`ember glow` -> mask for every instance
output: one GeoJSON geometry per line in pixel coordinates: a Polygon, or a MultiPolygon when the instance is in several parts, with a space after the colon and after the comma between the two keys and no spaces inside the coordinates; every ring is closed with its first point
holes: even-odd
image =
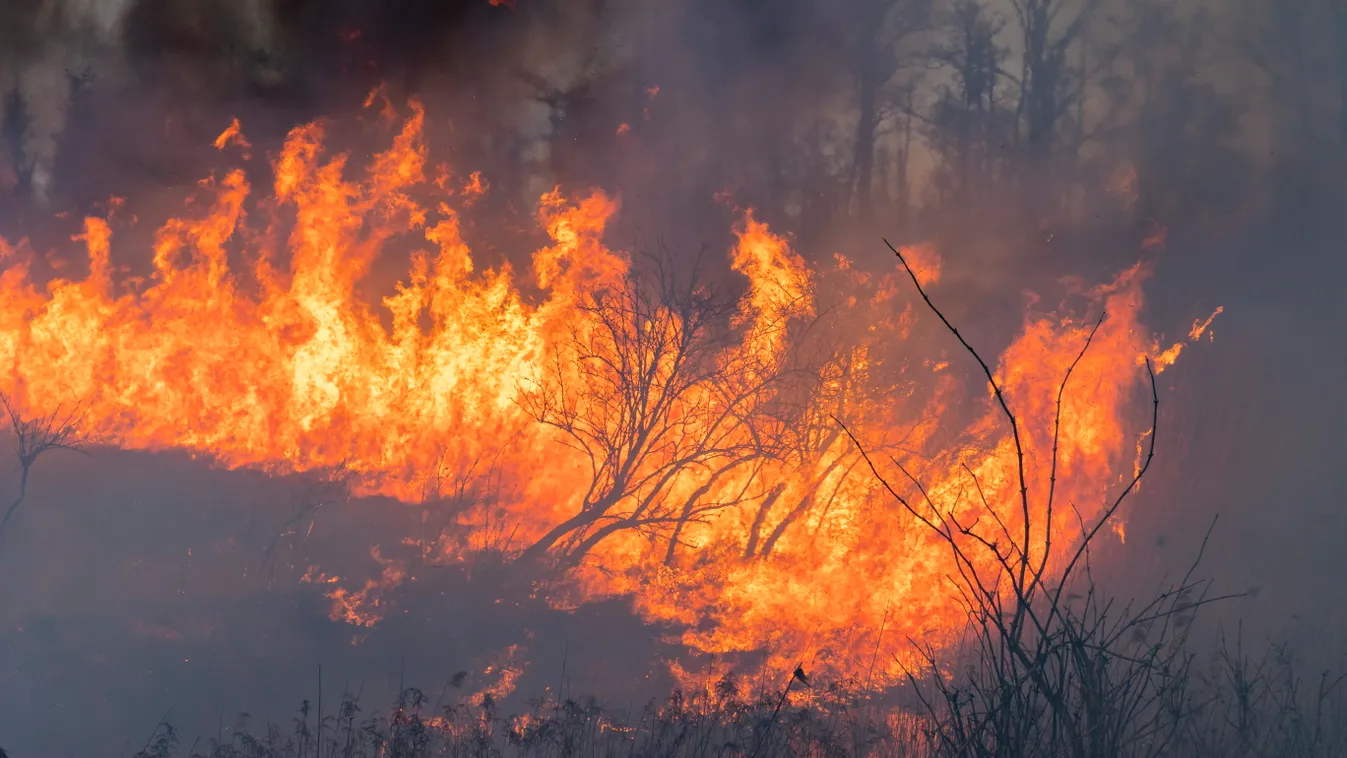
{"type": "MultiPolygon", "coordinates": [[[[552,243],[533,253],[531,273],[481,265],[463,240],[459,217],[487,187],[484,177],[429,177],[423,113],[415,107],[390,146],[361,169],[328,148],[320,125],[296,127],[277,157],[271,193],[259,193],[241,169],[201,185],[203,206],[160,227],[151,251],[117,251],[153,260],[149,280],[119,277],[112,263],[117,218],[85,221],[86,278],[34,282],[22,247],[5,243],[0,316],[0,388],[30,415],[80,402],[88,430],[127,448],[192,451],[230,467],[344,472],[358,494],[383,494],[427,510],[455,508],[452,526],[419,547],[422,555],[456,559],[486,548],[562,564],[581,600],[622,594],[650,621],[677,623],[690,650],[718,654],[767,650],[770,662],[885,685],[899,680],[913,640],[938,641],[965,621],[948,583],[949,551],[880,489],[838,418],[882,465],[891,456],[922,476],[932,500],[968,524],[989,506],[1010,526],[1020,520],[1010,430],[990,405],[985,386],[955,376],[965,357],[946,343],[914,344],[918,321],[928,318],[904,273],[865,274],[840,255],[816,267],[746,210],[728,258],[743,294],[723,304],[703,285],[605,245],[604,233],[619,204],[603,194],[543,196],[536,216],[552,243]],[[422,239],[403,281],[375,307],[356,296],[356,288],[387,247],[422,239]]],[[[1161,348],[1140,323],[1144,264],[1080,296],[1075,316],[1031,313],[995,368],[1026,435],[1030,500],[1041,509],[1058,385],[1103,309],[1107,314],[1064,399],[1057,498],[1090,519],[1107,503],[1110,486],[1131,475],[1137,440],[1148,432],[1144,356],[1178,357],[1178,347],[1161,348]]],[[[362,627],[375,626],[412,570],[371,546],[384,570],[375,579],[347,580],[312,568],[306,578],[327,590],[334,619],[362,627]]],[[[943,266],[937,250],[919,246],[908,255],[916,277],[936,285],[943,266]]],[[[1059,507],[1052,516],[1058,534],[1078,534],[1076,511],[1059,507]]],[[[219,147],[248,148],[237,122],[220,136],[219,147]]]]}

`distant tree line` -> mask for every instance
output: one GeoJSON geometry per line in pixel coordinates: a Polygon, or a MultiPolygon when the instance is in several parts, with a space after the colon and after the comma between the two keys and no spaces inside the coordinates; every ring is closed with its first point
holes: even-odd
{"type": "Polygon", "coordinates": [[[921,237],[957,236],[971,218],[998,230],[1130,223],[1143,234],[1149,224],[1219,226],[1247,221],[1307,192],[1326,198],[1347,152],[1347,7],[1335,0],[1209,2],[1157,0],[794,0],[783,3],[690,1],[683,24],[651,20],[641,84],[668,77],[647,127],[680,168],[708,194],[729,188],[804,243],[828,240],[843,229],[901,228],[921,237]]]}

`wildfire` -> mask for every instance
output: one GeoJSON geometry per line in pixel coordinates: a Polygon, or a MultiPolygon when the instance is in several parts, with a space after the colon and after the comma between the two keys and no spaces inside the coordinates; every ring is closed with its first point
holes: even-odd
{"type": "Polygon", "coordinates": [[[246,161],[251,158],[250,151],[252,146],[243,135],[240,121],[235,117],[227,129],[219,135],[213,144],[216,149],[222,150],[230,146],[236,146],[241,150],[241,154],[246,161]]]}
{"type": "MultiPolygon", "coordinates": [[[[554,191],[542,198],[537,218],[553,242],[532,255],[531,289],[510,266],[482,266],[462,239],[459,212],[486,189],[478,174],[457,185],[428,179],[422,113],[417,107],[388,148],[356,173],[345,155],[328,153],[318,124],[295,128],[276,160],[271,196],[261,202],[242,170],[202,183],[205,211],[163,224],[149,253],[154,270],[148,281],[116,279],[111,261],[114,233],[107,219],[85,221],[88,276],[36,284],[20,251],[2,243],[0,358],[9,366],[0,387],[25,413],[42,414],[63,403],[82,402],[90,430],[129,448],[190,450],[229,466],[284,471],[342,469],[358,489],[432,507],[453,495],[471,503],[453,525],[460,538],[422,547],[427,551],[492,547],[569,566],[586,597],[629,594],[646,619],[687,624],[682,640],[694,650],[719,654],[765,649],[780,669],[807,660],[808,669],[885,684],[899,680],[913,640],[936,640],[965,620],[946,582],[948,551],[877,487],[839,418],[875,457],[894,456],[922,477],[931,501],[968,524],[989,508],[1010,525],[1019,518],[1012,439],[991,406],[959,401],[981,396],[909,341],[920,312],[899,278],[867,275],[839,256],[830,268],[811,269],[789,244],[746,211],[730,259],[746,293],[726,305],[698,284],[604,246],[604,229],[619,205],[599,192],[571,200],[554,191]],[[356,286],[387,247],[415,235],[424,240],[405,278],[377,309],[355,296],[356,286]]],[[[1063,507],[1051,514],[1056,533],[1066,535],[1104,506],[1102,486],[1119,481],[1144,422],[1132,402],[1144,379],[1137,360],[1160,352],[1141,326],[1143,266],[1088,294],[1088,305],[1108,311],[1064,398],[1057,478],[1063,507]]],[[[1031,314],[995,368],[1022,422],[1031,494],[1040,510],[1059,382],[1089,335],[1095,319],[1031,314]]],[[[315,568],[306,579],[329,588],[335,619],[371,626],[408,570],[374,550],[383,572],[352,590],[315,568]]],[[[933,247],[912,251],[914,274],[927,285],[939,279],[942,261],[933,247]]],[[[218,144],[248,145],[235,121],[218,144]]]]}

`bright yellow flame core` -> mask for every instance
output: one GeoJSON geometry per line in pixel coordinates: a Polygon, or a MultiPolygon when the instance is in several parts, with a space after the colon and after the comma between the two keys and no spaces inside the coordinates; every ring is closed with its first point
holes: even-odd
{"type": "MultiPolygon", "coordinates": [[[[289,212],[288,239],[271,224],[249,225],[245,212],[252,189],[241,170],[202,185],[213,204],[200,218],[171,220],[157,232],[150,284],[114,281],[109,223],[87,219],[88,278],[35,285],[20,254],[0,239],[0,358],[8,367],[0,388],[30,413],[78,400],[88,406],[87,426],[129,448],[191,450],[228,465],[299,471],[337,467],[351,473],[358,490],[417,502],[433,499],[435,486],[493,468],[492,517],[471,510],[459,522],[468,546],[490,545],[502,518],[515,523],[514,545],[535,540],[582,509],[591,478],[583,455],[527,412],[529,396],[599,375],[579,372],[575,345],[617,350],[594,319],[593,297],[628,287],[629,257],[604,247],[601,235],[617,204],[598,193],[572,203],[556,192],[543,197],[538,218],[553,241],[532,258],[539,298],[524,297],[510,268],[484,269],[474,263],[446,191],[431,210],[411,196],[428,190],[422,113],[416,108],[389,150],[374,157],[359,180],[349,179],[345,155],[327,156],[319,125],[296,128],[278,158],[272,198],[257,205],[276,217],[289,212]],[[430,247],[413,255],[407,279],[383,300],[391,328],[354,291],[390,238],[419,230],[430,247]],[[242,250],[246,268],[230,271],[230,250],[242,250]]],[[[833,270],[816,273],[781,239],[747,213],[731,261],[750,284],[731,319],[740,337],[714,357],[720,367],[748,377],[769,374],[791,348],[791,327],[815,316],[818,278],[826,275],[847,283],[843,304],[856,315],[819,373],[816,405],[782,428],[794,443],[761,460],[713,476],[707,466],[682,469],[664,491],[669,502],[737,502],[681,526],[617,532],[595,544],[577,574],[587,597],[629,593],[646,619],[690,624],[682,640],[696,650],[717,653],[766,649],[774,666],[808,660],[810,668],[880,685],[898,680],[912,640],[934,640],[960,627],[963,617],[948,585],[949,551],[877,487],[850,441],[829,419],[837,413],[867,445],[902,457],[924,477],[933,501],[968,524],[984,509],[968,471],[979,477],[986,500],[1012,528],[1021,523],[1008,427],[989,406],[950,449],[913,457],[939,432],[956,385],[929,360],[921,381],[938,389],[926,399],[878,376],[876,358],[899,352],[914,318],[910,298],[897,298],[894,277],[873,281],[839,256],[833,270]]],[[[1064,400],[1058,501],[1088,519],[1099,513],[1146,418],[1131,401],[1139,385],[1138,357],[1156,352],[1139,324],[1142,270],[1136,266],[1092,295],[1109,313],[1064,400]]],[[[999,361],[998,374],[1024,427],[1033,518],[1042,520],[1057,385],[1088,334],[1090,323],[1034,316],[999,361]]],[[[317,574],[331,589],[334,617],[364,625],[379,619],[380,593],[408,575],[382,557],[383,575],[354,593],[317,574]]],[[[669,418],[690,429],[708,423],[719,397],[699,384],[675,400],[669,418]]],[[[611,411],[592,386],[565,409],[595,417],[611,411]]],[[[913,252],[919,276],[927,284],[939,276],[939,255],[925,247],[913,252]]],[[[1076,512],[1060,506],[1052,517],[1059,534],[1075,535],[1076,512]]],[[[639,328],[679,333],[681,315],[665,313],[639,328]]],[[[729,425],[721,444],[746,444],[749,431],[729,425]]],[[[235,123],[219,142],[247,145],[235,123]]],[[[675,370],[661,358],[649,369],[658,377],[675,370]]]]}

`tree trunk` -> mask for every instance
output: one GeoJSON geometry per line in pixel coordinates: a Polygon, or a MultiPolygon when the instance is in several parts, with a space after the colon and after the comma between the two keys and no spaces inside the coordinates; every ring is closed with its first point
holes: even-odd
{"type": "Polygon", "coordinates": [[[528,563],[538,561],[544,558],[553,545],[569,532],[591,520],[586,512],[582,512],[555,527],[521,553],[517,560],[522,563],[528,563]]]}
{"type": "Polygon", "coordinates": [[[784,492],[787,484],[783,482],[777,484],[772,490],[759,508],[751,527],[749,536],[744,555],[745,560],[752,559],[756,553],[762,527],[767,516],[776,502],[784,492]]]}
{"type": "Polygon", "coordinates": [[[685,502],[679,518],[670,537],[664,562],[666,566],[672,566],[675,560],[677,547],[683,530],[694,514],[697,502],[709,492],[720,478],[736,468],[757,459],[757,454],[734,462],[718,470],[702,485],[689,496],[685,502]]]}
{"type": "Polygon", "coordinates": [[[764,543],[761,552],[761,557],[765,558],[769,556],[775,545],[784,534],[787,528],[805,514],[813,505],[821,488],[827,479],[843,460],[845,456],[839,455],[815,480],[808,491],[782,521],[778,523],[764,543]]]}
{"type": "Polygon", "coordinates": [[[555,544],[569,533],[593,523],[603,516],[616,502],[618,498],[604,498],[596,503],[585,505],[580,512],[551,529],[532,545],[525,549],[518,558],[519,562],[541,561],[555,544]]]}
{"type": "Polygon", "coordinates": [[[897,212],[897,218],[893,220],[898,224],[900,228],[906,228],[909,221],[912,207],[909,163],[910,159],[913,133],[912,122],[912,116],[906,115],[903,122],[903,136],[901,146],[895,157],[894,173],[896,178],[896,183],[894,204],[897,212]]]}
{"type": "Polygon", "coordinates": [[[855,195],[857,219],[864,224],[871,220],[873,213],[874,164],[877,120],[878,77],[875,71],[873,36],[867,35],[860,62],[859,111],[855,137],[855,195]]]}
{"type": "Polygon", "coordinates": [[[623,519],[613,521],[592,533],[562,559],[561,566],[568,570],[577,567],[586,555],[603,540],[620,530],[628,528],[633,528],[643,523],[640,519],[623,519]]]}
{"type": "Polygon", "coordinates": [[[31,467],[31,463],[23,463],[21,466],[21,471],[19,491],[17,497],[7,509],[2,519],[0,519],[0,536],[3,536],[5,529],[16,511],[23,502],[26,496],[26,491],[31,467]]]}

